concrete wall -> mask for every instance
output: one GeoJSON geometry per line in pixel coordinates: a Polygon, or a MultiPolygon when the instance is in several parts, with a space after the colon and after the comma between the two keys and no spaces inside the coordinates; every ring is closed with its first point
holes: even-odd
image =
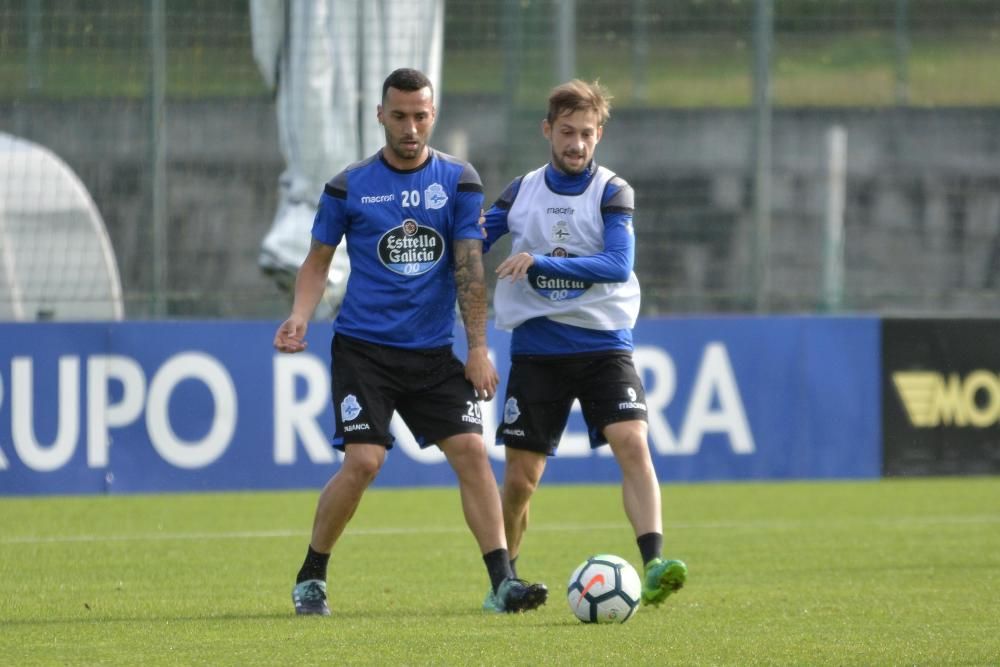
{"type": "MultiPolygon", "coordinates": [[[[774,147],[771,309],[780,312],[815,311],[820,305],[823,215],[827,189],[825,134],[834,123],[846,128],[848,139],[845,309],[888,313],[997,314],[1000,277],[1000,109],[776,110],[773,121],[774,147]]],[[[615,112],[598,153],[599,160],[629,180],[637,190],[637,272],[644,285],[644,313],[752,310],[751,266],[754,231],[751,172],[752,116],[748,110],[623,110],[615,112]]],[[[171,314],[182,316],[283,317],[288,299],[256,270],[257,248],[273,215],[282,160],[278,150],[273,106],[267,98],[169,103],[167,114],[171,314]]],[[[150,284],[146,110],[142,101],[0,103],[0,129],[49,146],[73,167],[90,190],[105,219],[118,256],[130,317],[145,314],[150,284]]],[[[542,112],[507,114],[498,99],[445,97],[434,143],[438,148],[467,156],[479,169],[491,201],[512,177],[547,160],[547,147],[538,130],[542,112]]]]}

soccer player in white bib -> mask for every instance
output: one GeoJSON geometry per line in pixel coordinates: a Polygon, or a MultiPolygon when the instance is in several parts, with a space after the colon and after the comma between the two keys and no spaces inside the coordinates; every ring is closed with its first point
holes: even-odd
{"type": "Polygon", "coordinates": [[[634,272],[633,191],[628,183],[593,159],[610,111],[609,96],[601,84],[572,80],[552,90],[541,129],[552,150],[548,164],[513,180],[485,215],[486,250],[502,235],[511,234],[511,255],[498,266],[494,302],[497,328],[512,330],[510,371],[497,442],[505,445],[506,460],[502,499],[506,535],[514,568],[528,524],[529,506],[550,455],[554,455],[575,399],[579,400],[593,447],[609,444],[622,473],[624,510],[633,528],[644,567],[642,602],[657,606],[686,583],[687,567],[681,560],[664,559],[660,489],[647,442],[647,418],[644,389],[632,361],[632,332],[639,310],[640,288],[634,272]]]}
{"type": "Polygon", "coordinates": [[[483,199],[481,180],[472,165],[428,146],[436,115],[432,84],[426,75],[414,69],[397,69],[385,80],[376,114],[385,131],[385,146],[375,154],[344,169],[326,184],[313,225],[311,247],[297,275],[291,316],[278,328],[273,347],[288,354],[303,351],[308,323],[322,295],[335,249],[345,240],[352,268],[342,306],[335,320],[331,351],[332,391],[336,424],[333,445],[346,453],[340,468],[323,489],[315,513],[311,540],[292,593],[296,614],[329,615],[326,584],[329,554],[381,468],[394,441],[389,422],[396,410],[422,447],[438,445],[458,477],[465,519],[481,550],[497,604],[492,611],[509,613],[535,609],[546,601],[547,587],[515,579],[510,564],[497,485],[482,437],[482,419],[478,401],[492,398],[499,380],[486,348],[486,292],[479,221],[483,199]],[[469,354],[465,365],[452,352],[456,298],[463,317],[469,354]]]}

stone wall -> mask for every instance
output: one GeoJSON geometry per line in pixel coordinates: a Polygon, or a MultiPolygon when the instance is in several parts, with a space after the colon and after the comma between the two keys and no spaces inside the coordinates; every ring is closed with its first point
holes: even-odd
{"type": "MultiPolygon", "coordinates": [[[[848,149],[844,310],[898,314],[997,314],[1000,265],[1000,109],[777,110],[774,115],[770,310],[777,312],[810,312],[820,308],[824,207],[827,191],[825,135],[833,124],[846,128],[848,149]]],[[[754,308],[751,270],[755,230],[752,201],[752,114],[746,109],[701,110],[616,110],[598,152],[598,159],[627,179],[636,189],[637,272],[644,286],[643,313],[740,311],[754,308]]],[[[273,104],[267,99],[172,101],[167,108],[170,314],[179,317],[282,318],[289,304],[286,296],[256,270],[257,248],[272,218],[282,158],[278,152],[273,104]]],[[[45,145],[61,156],[87,185],[105,219],[118,257],[131,318],[148,315],[150,270],[148,114],[142,100],[0,103],[0,129],[45,145]]],[[[547,160],[547,147],[539,131],[540,112],[508,114],[496,99],[446,97],[433,144],[471,159],[481,173],[491,201],[514,175],[547,160]]],[[[501,257],[494,251],[487,260],[493,266],[501,257]]]]}

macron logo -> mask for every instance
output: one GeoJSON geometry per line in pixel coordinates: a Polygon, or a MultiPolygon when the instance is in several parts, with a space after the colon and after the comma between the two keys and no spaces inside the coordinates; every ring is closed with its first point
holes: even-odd
{"type": "Polygon", "coordinates": [[[395,199],[394,194],[386,194],[384,195],[366,196],[362,196],[360,200],[362,204],[376,204],[394,201],[395,199]]]}

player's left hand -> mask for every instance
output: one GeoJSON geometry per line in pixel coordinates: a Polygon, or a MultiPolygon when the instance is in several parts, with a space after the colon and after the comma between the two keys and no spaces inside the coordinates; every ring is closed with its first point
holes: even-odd
{"type": "Polygon", "coordinates": [[[486,222],[485,211],[481,208],[481,213],[478,222],[479,229],[483,239],[485,240],[488,236],[486,228],[486,222]]]}
{"type": "Polygon", "coordinates": [[[468,359],[465,366],[465,376],[473,386],[479,400],[490,400],[494,397],[499,381],[499,376],[490,358],[486,347],[477,347],[469,350],[468,359]]]}
{"type": "Polygon", "coordinates": [[[525,252],[521,252],[507,258],[497,267],[496,272],[498,279],[502,279],[509,276],[512,281],[516,281],[526,277],[529,269],[534,263],[534,258],[532,254],[525,252]]]}

